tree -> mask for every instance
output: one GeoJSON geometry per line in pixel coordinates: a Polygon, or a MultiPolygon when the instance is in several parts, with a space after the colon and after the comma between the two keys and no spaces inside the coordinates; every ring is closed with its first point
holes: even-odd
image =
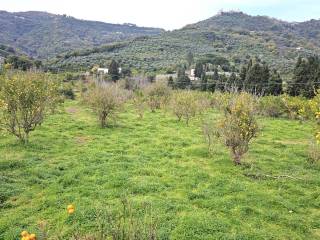
{"type": "Polygon", "coordinates": [[[205,73],[202,63],[200,63],[198,62],[195,67],[195,71],[194,74],[196,78],[201,78],[201,76],[205,73]]]}
{"type": "Polygon", "coordinates": [[[126,100],[128,95],[126,90],[122,89],[118,84],[114,83],[109,84],[105,83],[99,83],[94,88],[89,91],[87,97],[87,101],[90,107],[96,112],[101,128],[105,128],[109,120],[111,119],[115,120],[119,111],[123,108],[122,107],[126,100]]]}
{"type": "Polygon", "coordinates": [[[220,120],[217,128],[219,132],[219,135],[222,139],[224,144],[230,149],[233,160],[236,165],[241,164],[241,160],[243,156],[249,149],[249,144],[256,135],[258,130],[258,126],[257,124],[255,115],[256,111],[256,103],[252,96],[252,95],[243,92],[238,95],[233,96],[227,105],[224,110],[224,116],[220,120]]]}
{"type": "Polygon", "coordinates": [[[29,72],[17,72],[13,73],[11,72],[0,76],[0,104],[2,107],[0,110],[0,127],[4,129],[15,136],[24,143],[28,143],[30,132],[34,131],[38,125],[42,123],[47,115],[56,107],[60,99],[58,93],[58,84],[50,78],[48,74],[29,72]]]}
{"type": "Polygon", "coordinates": [[[276,95],[281,95],[283,93],[283,89],[282,87],[283,81],[279,73],[275,70],[274,69],[270,77],[268,86],[267,93],[268,94],[278,96],[276,95]]]}
{"type": "Polygon", "coordinates": [[[146,97],[147,104],[148,104],[152,112],[155,112],[156,109],[159,109],[168,102],[170,96],[171,90],[167,85],[160,82],[156,82],[156,83],[151,84],[144,88],[144,93],[146,97]]]}
{"type": "Polygon", "coordinates": [[[187,125],[188,125],[191,118],[196,116],[197,110],[198,112],[198,107],[197,98],[194,92],[190,91],[180,91],[182,90],[174,92],[174,93],[171,98],[170,104],[169,106],[171,111],[177,116],[179,122],[183,117],[185,121],[187,125]]]}
{"type": "Polygon", "coordinates": [[[320,86],[319,82],[320,72],[320,61],[318,57],[316,56],[311,56],[306,59],[299,57],[294,69],[294,75],[293,79],[289,84],[288,89],[288,93],[293,96],[296,96],[301,95],[305,97],[310,98],[314,97],[315,93],[315,92],[320,86]]]}
{"type": "Polygon", "coordinates": [[[194,61],[194,57],[192,53],[193,52],[188,52],[186,58],[187,64],[188,62],[188,67],[190,68],[194,61]]]}
{"type": "Polygon", "coordinates": [[[168,81],[168,85],[169,87],[174,88],[174,81],[172,76],[169,76],[168,81]]]}
{"type": "Polygon", "coordinates": [[[228,86],[229,90],[234,91],[234,90],[238,90],[240,88],[239,84],[240,86],[239,81],[237,75],[234,73],[233,73],[229,76],[228,81],[228,86]]]}
{"type": "Polygon", "coordinates": [[[218,69],[216,68],[215,67],[214,72],[212,77],[213,83],[212,85],[211,83],[209,88],[210,88],[212,92],[212,88],[213,89],[213,92],[216,89],[219,90],[223,89],[222,83],[220,81],[220,76],[218,72],[218,69]],[[213,88],[214,85],[214,89],[215,88],[214,90],[213,88]]]}
{"type": "Polygon", "coordinates": [[[202,74],[201,79],[201,83],[200,81],[201,87],[201,91],[207,91],[208,83],[208,82],[207,78],[205,74],[202,74]]]}
{"type": "Polygon", "coordinates": [[[185,70],[185,68],[184,67],[180,67],[179,69],[178,67],[177,74],[177,80],[176,84],[177,88],[184,89],[189,88],[191,84],[191,82],[190,78],[186,75],[185,70]]]}
{"type": "Polygon", "coordinates": [[[108,73],[110,76],[112,80],[112,81],[117,82],[115,81],[119,80],[120,76],[119,69],[119,64],[114,60],[112,60],[109,66],[108,73]]]}

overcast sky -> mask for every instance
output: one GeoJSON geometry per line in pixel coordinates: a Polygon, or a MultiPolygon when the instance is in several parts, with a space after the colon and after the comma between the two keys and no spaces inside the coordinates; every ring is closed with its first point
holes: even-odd
{"type": "Polygon", "coordinates": [[[302,21],[312,19],[320,19],[320,0],[111,0],[16,0],[0,0],[0,9],[12,12],[19,11],[28,11],[32,10],[41,11],[45,11],[58,14],[65,14],[73,16],[77,18],[102,21],[112,23],[134,23],[140,26],[160,27],[169,30],[180,28],[188,24],[203,20],[214,15],[220,10],[240,10],[252,15],[266,15],[289,21],[302,21]]]}

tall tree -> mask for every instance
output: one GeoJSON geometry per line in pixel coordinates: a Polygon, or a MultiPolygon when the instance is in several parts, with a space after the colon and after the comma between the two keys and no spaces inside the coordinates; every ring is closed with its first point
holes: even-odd
{"type": "Polygon", "coordinates": [[[177,88],[184,89],[189,88],[191,84],[190,78],[186,75],[185,71],[186,71],[184,67],[179,67],[177,71],[177,80],[176,84],[177,88]]]}
{"type": "Polygon", "coordinates": [[[201,76],[202,76],[204,72],[204,68],[202,63],[198,62],[199,63],[196,63],[195,69],[195,73],[194,73],[196,78],[201,78],[201,76]]]}
{"type": "Polygon", "coordinates": [[[279,95],[283,93],[283,89],[282,84],[283,86],[283,81],[279,73],[275,70],[274,69],[269,80],[268,88],[267,90],[267,94],[274,95],[279,95]]]}
{"type": "Polygon", "coordinates": [[[109,66],[108,73],[113,81],[116,82],[118,79],[119,81],[120,76],[119,69],[119,64],[114,60],[112,60],[109,66]]]}
{"type": "Polygon", "coordinates": [[[288,89],[288,93],[293,96],[296,96],[301,95],[305,97],[311,98],[315,95],[315,91],[319,88],[320,84],[319,84],[320,61],[318,57],[316,56],[311,56],[306,59],[299,57],[295,66],[294,71],[294,75],[292,81],[287,84],[289,84],[288,89]]]}
{"type": "Polygon", "coordinates": [[[194,57],[192,52],[188,51],[190,52],[187,53],[186,60],[188,64],[189,69],[190,68],[194,61],[194,57]]]}
{"type": "Polygon", "coordinates": [[[168,81],[168,85],[169,87],[174,88],[174,81],[172,76],[169,76],[168,81]]]}
{"type": "Polygon", "coordinates": [[[206,75],[204,74],[206,73],[202,74],[201,79],[201,89],[200,87],[201,91],[207,91],[207,89],[208,81],[206,75]]]}

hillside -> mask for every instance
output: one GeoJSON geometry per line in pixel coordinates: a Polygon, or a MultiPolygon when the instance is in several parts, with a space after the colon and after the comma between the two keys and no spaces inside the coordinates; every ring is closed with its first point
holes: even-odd
{"type": "Polygon", "coordinates": [[[63,15],[56,15],[43,12],[23,12],[11,13],[4,11],[0,11],[0,43],[17,49],[31,56],[36,57],[45,58],[71,50],[97,46],[116,41],[147,35],[156,35],[162,32],[163,29],[138,27],[132,24],[126,24],[122,25],[91,21],[80,20],[75,18],[63,15]]]}
{"type": "Polygon", "coordinates": [[[320,54],[320,20],[315,20],[299,23],[291,23],[263,16],[252,16],[239,12],[224,12],[213,17],[195,24],[191,24],[181,29],[146,38],[139,38],[129,42],[123,42],[120,47],[109,48],[92,51],[88,50],[79,55],[75,54],[56,59],[53,66],[61,68],[67,67],[70,68],[88,67],[94,64],[103,64],[108,60],[114,58],[122,61],[122,63],[139,69],[150,70],[167,68],[179,63],[183,62],[188,51],[192,51],[197,59],[205,57],[209,54],[226,57],[236,68],[239,64],[244,63],[249,56],[258,56],[267,62],[273,67],[280,68],[281,72],[286,73],[290,72],[296,60],[297,56],[301,55],[320,54]]]}

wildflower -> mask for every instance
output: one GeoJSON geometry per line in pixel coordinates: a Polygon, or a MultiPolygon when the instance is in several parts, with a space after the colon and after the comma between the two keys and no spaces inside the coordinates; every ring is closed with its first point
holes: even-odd
{"type": "Polygon", "coordinates": [[[67,210],[68,214],[73,214],[75,210],[75,209],[74,205],[71,204],[67,206],[67,210]]]}

